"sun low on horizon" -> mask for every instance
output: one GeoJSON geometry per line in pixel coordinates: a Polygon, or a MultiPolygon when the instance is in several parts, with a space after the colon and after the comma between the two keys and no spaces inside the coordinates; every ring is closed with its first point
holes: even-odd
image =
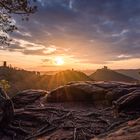
{"type": "Polygon", "coordinates": [[[63,58],[59,56],[57,58],[56,56],[54,60],[55,64],[55,65],[62,66],[60,65],[64,65],[64,58],[63,58]]]}

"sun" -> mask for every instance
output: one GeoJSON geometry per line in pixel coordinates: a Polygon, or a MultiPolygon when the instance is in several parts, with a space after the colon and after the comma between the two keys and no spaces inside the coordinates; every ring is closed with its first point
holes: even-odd
{"type": "Polygon", "coordinates": [[[63,65],[64,63],[64,59],[61,57],[56,57],[55,60],[55,64],[58,65],[63,65]]]}

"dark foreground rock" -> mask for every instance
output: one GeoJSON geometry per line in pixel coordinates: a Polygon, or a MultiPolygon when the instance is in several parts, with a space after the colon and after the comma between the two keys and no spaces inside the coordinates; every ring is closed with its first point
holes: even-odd
{"type": "Polygon", "coordinates": [[[70,83],[64,86],[62,86],[50,92],[47,97],[47,101],[50,102],[60,102],[77,101],[90,101],[93,103],[97,103],[97,102],[101,103],[112,104],[112,101],[116,100],[123,96],[140,88],[140,85],[138,84],[133,84],[114,82],[92,82],[88,81],[90,82],[76,82],[70,83]]]}
{"type": "MultiPolygon", "coordinates": [[[[127,124],[127,122],[136,119],[140,118],[140,111],[136,109],[139,104],[136,102],[140,101],[138,100],[133,104],[136,108],[131,108],[131,102],[130,97],[134,97],[134,96],[140,87],[138,84],[129,84],[110,82],[101,82],[97,83],[87,82],[74,82],[59,88],[49,93],[49,95],[47,91],[39,90],[29,90],[23,91],[18,94],[12,98],[11,103],[13,103],[14,108],[13,117],[7,122],[5,121],[3,126],[4,127],[0,127],[0,138],[2,140],[56,140],[88,140],[100,135],[105,134],[102,138],[103,139],[108,137],[108,133],[109,135],[120,127],[122,128],[122,124],[127,124]],[[95,106],[95,102],[98,101],[108,100],[107,93],[108,93],[116,89],[111,96],[111,100],[109,97],[110,102],[116,99],[116,103],[120,105],[125,101],[130,102],[129,106],[130,110],[126,110],[126,106],[119,111],[117,110],[118,108],[112,108],[112,106],[96,105],[95,106]],[[113,98],[117,94],[117,89],[126,89],[129,93],[123,92],[119,94],[118,98],[113,98]],[[119,115],[114,117],[114,109],[118,111],[119,115]],[[83,102],[87,100],[89,102],[83,102]]],[[[139,122],[136,129],[140,131],[140,125],[139,122]]],[[[4,110],[0,115],[3,116],[4,110]]],[[[135,133],[137,137],[139,133],[135,133]]],[[[2,122],[0,122],[0,126],[1,126],[2,122]]]]}
{"type": "Polygon", "coordinates": [[[28,90],[24,90],[18,93],[17,94],[17,95],[12,98],[13,104],[14,102],[14,107],[16,108],[20,108],[24,107],[28,105],[30,105],[36,102],[41,102],[40,99],[48,94],[48,92],[44,90],[36,90],[30,89],[28,90]]]}
{"type": "Polygon", "coordinates": [[[47,101],[50,102],[60,102],[77,101],[92,101],[105,100],[105,93],[107,92],[106,89],[105,89],[101,87],[97,86],[94,84],[90,82],[79,82],[68,84],[64,86],[62,86],[50,92],[47,97],[47,101]]]}
{"type": "Polygon", "coordinates": [[[119,98],[119,99],[113,102],[114,107],[118,110],[118,112],[124,111],[122,112],[128,111],[126,112],[131,111],[140,111],[140,90],[136,90],[132,92],[119,98]]]}
{"type": "Polygon", "coordinates": [[[118,140],[139,140],[140,138],[140,118],[137,119],[133,120],[132,120],[125,123],[121,125],[117,128],[111,132],[108,133],[98,137],[98,138],[91,139],[94,140],[115,140],[113,139],[118,140]]]}

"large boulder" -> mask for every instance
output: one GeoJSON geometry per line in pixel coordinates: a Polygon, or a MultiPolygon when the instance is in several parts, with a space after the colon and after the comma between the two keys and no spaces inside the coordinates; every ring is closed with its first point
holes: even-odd
{"type": "Polygon", "coordinates": [[[137,119],[132,121],[128,121],[128,122],[123,124],[116,129],[112,130],[113,131],[105,134],[92,139],[93,140],[139,140],[140,138],[140,118],[137,119]]]}
{"type": "Polygon", "coordinates": [[[134,84],[119,82],[102,82],[104,81],[99,82],[85,81],[84,82],[78,81],[80,82],[75,81],[77,82],[73,82],[66,84],[68,85],[61,86],[50,92],[47,97],[47,101],[52,102],[56,102],[75,101],[93,101],[98,103],[99,102],[104,103],[102,102],[103,100],[105,104],[110,105],[112,104],[112,101],[116,101],[117,100],[121,97],[130,93],[138,89],[140,89],[140,85],[138,84],[134,84]]]}
{"type": "Polygon", "coordinates": [[[17,108],[25,107],[27,105],[31,105],[37,101],[39,102],[41,98],[46,97],[44,96],[48,94],[48,92],[44,90],[39,90],[27,89],[29,90],[24,90],[16,94],[12,99],[13,103],[14,103],[14,107],[17,108]]]}
{"type": "Polygon", "coordinates": [[[111,90],[110,89],[108,93],[107,91],[106,98],[106,99],[111,106],[112,102],[112,101],[117,100],[121,97],[129,93],[130,93],[129,89],[120,87],[119,88],[115,88],[111,90]]]}
{"type": "Polygon", "coordinates": [[[140,111],[140,90],[136,90],[128,94],[123,96],[116,101],[113,102],[114,108],[115,109],[119,112],[124,111],[122,112],[131,111],[140,111]]]}
{"type": "Polygon", "coordinates": [[[106,90],[103,88],[97,86],[89,82],[74,82],[76,83],[71,83],[64,86],[62,86],[50,92],[47,97],[47,101],[50,102],[57,102],[74,101],[90,101],[105,100],[105,96],[106,90]]]}
{"type": "Polygon", "coordinates": [[[14,115],[14,109],[13,104],[11,100],[7,94],[3,89],[3,88],[0,87],[0,131],[6,127],[6,126],[10,124],[10,123],[13,119],[14,115]]]}

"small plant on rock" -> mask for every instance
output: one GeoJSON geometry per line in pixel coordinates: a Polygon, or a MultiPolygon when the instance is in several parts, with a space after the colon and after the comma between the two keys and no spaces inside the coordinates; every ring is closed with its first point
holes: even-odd
{"type": "Polygon", "coordinates": [[[8,81],[3,79],[4,80],[0,80],[0,87],[1,87],[6,91],[8,91],[10,88],[11,87],[8,81]]]}

